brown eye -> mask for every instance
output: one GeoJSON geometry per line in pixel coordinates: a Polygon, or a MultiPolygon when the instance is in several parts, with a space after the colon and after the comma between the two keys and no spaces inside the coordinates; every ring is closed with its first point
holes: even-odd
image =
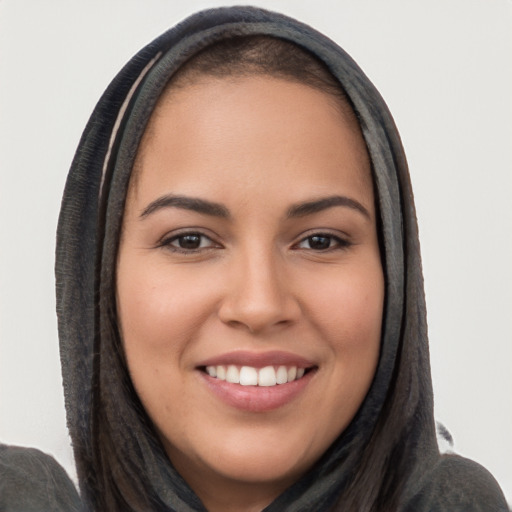
{"type": "Polygon", "coordinates": [[[323,250],[328,249],[331,245],[332,237],[315,235],[315,236],[308,237],[307,242],[310,248],[316,250],[323,250]]]}
{"type": "Polygon", "coordinates": [[[168,238],[162,241],[161,246],[177,252],[192,252],[216,247],[215,242],[205,235],[201,233],[193,232],[186,232],[168,238]]]}
{"type": "Polygon", "coordinates": [[[181,236],[173,241],[173,245],[177,244],[180,248],[185,249],[198,249],[201,245],[201,235],[195,234],[189,234],[187,235],[181,236]]]}
{"type": "Polygon", "coordinates": [[[317,251],[325,251],[338,249],[342,249],[346,248],[351,245],[349,242],[339,237],[329,234],[323,233],[319,233],[307,237],[300,241],[300,243],[296,246],[300,249],[303,249],[317,251]]]}

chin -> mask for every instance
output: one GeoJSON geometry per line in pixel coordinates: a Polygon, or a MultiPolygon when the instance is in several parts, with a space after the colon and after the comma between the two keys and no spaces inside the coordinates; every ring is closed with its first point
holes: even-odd
{"type": "Polygon", "coordinates": [[[231,450],[223,460],[216,459],[213,463],[217,465],[217,472],[228,478],[249,483],[266,483],[282,481],[287,481],[291,483],[296,480],[309,469],[312,461],[307,460],[302,452],[292,449],[271,450],[265,449],[261,445],[251,450],[237,451],[231,450]]]}
{"type": "Polygon", "coordinates": [[[309,435],[302,433],[290,433],[289,429],[271,427],[255,426],[254,430],[241,428],[230,434],[211,432],[208,441],[201,446],[200,439],[195,438],[195,447],[184,447],[179,451],[174,447],[168,446],[167,453],[178,471],[187,479],[187,474],[190,470],[204,472],[205,476],[249,484],[282,484],[284,488],[298,480],[314,463],[323,453],[318,453],[319,447],[312,446],[310,442],[304,442],[304,439],[312,439],[309,435]],[[218,441],[212,445],[214,439],[218,441]]]}

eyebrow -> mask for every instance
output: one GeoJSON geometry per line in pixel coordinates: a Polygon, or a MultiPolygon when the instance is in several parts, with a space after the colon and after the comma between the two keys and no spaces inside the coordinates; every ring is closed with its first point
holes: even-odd
{"type": "Polygon", "coordinates": [[[347,207],[360,212],[362,214],[369,219],[371,219],[370,213],[360,202],[345,196],[334,195],[324,198],[294,205],[293,205],[288,209],[287,216],[289,218],[301,217],[317,213],[324,210],[334,207],[339,206],[347,207]]]}
{"type": "MultiPolygon", "coordinates": [[[[221,218],[230,219],[231,215],[229,211],[224,205],[198,198],[179,195],[173,195],[171,194],[162,196],[151,202],[143,211],[140,215],[140,218],[144,218],[162,209],[169,208],[179,208],[194,211],[198,213],[221,218]]],[[[287,210],[287,218],[291,218],[302,217],[320,212],[327,209],[338,206],[348,207],[359,212],[369,219],[371,218],[369,212],[360,202],[345,196],[336,195],[293,205],[287,210]]]]}
{"type": "Polygon", "coordinates": [[[198,198],[178,195],[164,195],[151,202],[143,211],[140,215],[140,218],[144,218],[162,209],[169,208],[179,208],[192,211],[211,216],[223,218],[230,218],[229,210],[224,206],[218,203],[213,202],[198,198]]]}

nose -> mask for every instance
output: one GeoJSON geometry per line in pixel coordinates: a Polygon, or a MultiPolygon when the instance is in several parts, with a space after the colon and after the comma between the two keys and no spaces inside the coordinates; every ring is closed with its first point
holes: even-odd
{"type": "Polygon", "coordinates": [[[233,327],[245,329],[254,334],[288,326],[296,322],[300,316],[301,310],[298,299],[292,290],[292,282],[285,268],[286,264],[278,255],[271,252],[258,251],[243,255],[235,260],[229,270],[227,290],[219,307],[218,314],[221,321],[233,327]]]}

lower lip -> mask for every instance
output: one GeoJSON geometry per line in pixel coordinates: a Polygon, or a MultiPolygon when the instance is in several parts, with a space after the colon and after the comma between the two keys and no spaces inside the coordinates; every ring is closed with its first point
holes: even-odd
{"type": "Polygon", "coordinates": [[[250,412],[265,412],[280,408],[294,401],[304,390],[311,380],[314,373],[312,369],[301,378],[289,383],[272,386],[246,386],[230,383],[210,376],[204,372],[200,372],[209,389],[225,403],[235,408],[250,412]]]}

